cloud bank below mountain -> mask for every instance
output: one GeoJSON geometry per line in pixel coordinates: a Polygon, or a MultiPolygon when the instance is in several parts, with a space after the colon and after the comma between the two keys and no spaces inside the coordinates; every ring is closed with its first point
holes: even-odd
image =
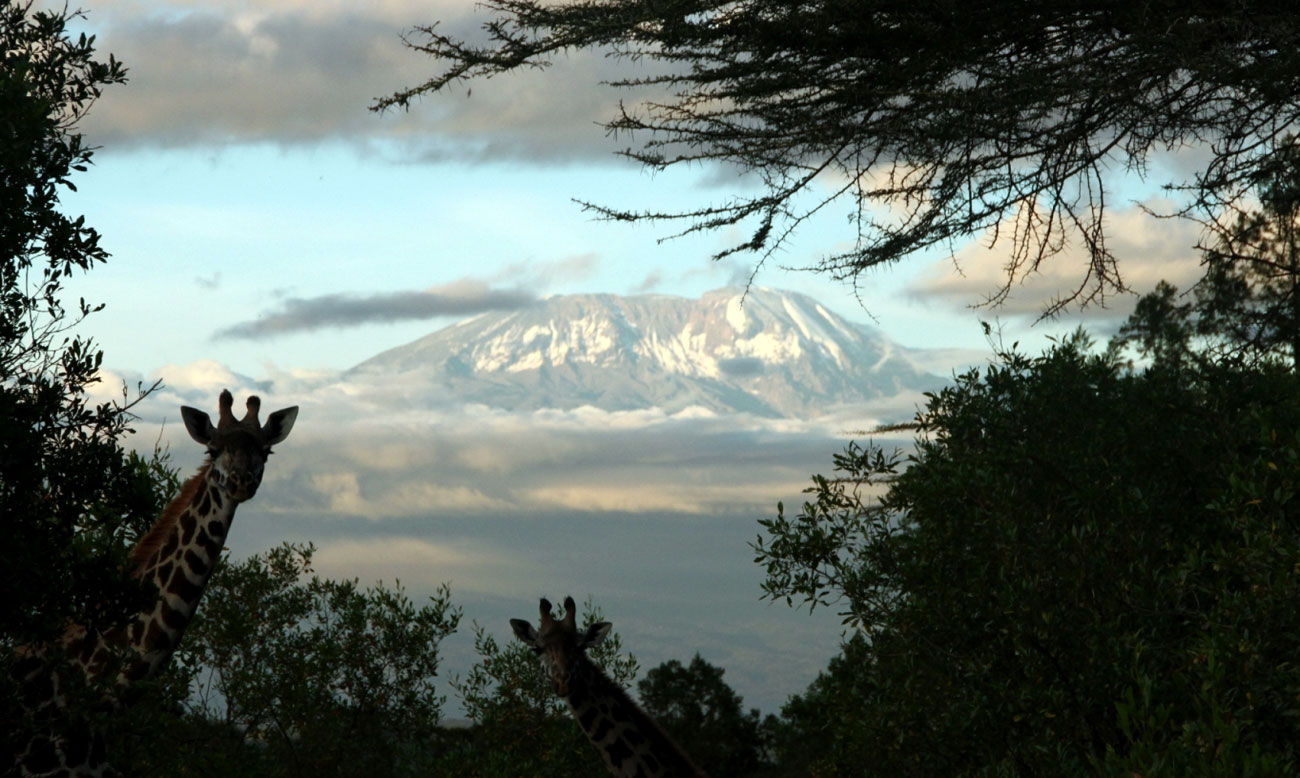
{"type": "MultiPolygon", "coordinates": [[[[797,506],[810,473],[829,471],[830,455],[844,447],[847,430],[864,428],[921,398],[884,400],[875,416],[871,408],[810,421],[715,413],[704,409],[609,411],[592,408],[509,411],[460,402],[439,408],[392,408],[371,393],[371,386],[336,374],[285,372],[256,377],[241,376],[214,362],[165,367],[166,386],[140,406],[133,445],[147,451],[160,441],[184,475],[198,465],[202,453],[179,424],[180,404],[215,411],[216,393],[226,386],[240,399],[257,392],[268,410],[296,404],[301,408],[292,436],[277,448],[257,498],[239,510],[228,544],[237,559],[287,540],[317,545],[316,570],[327,576],[401,582],[417,600],[447,581],[455,602],[502,639],[509,639],[505,619],[527,613],[539,595],[594,597],[646,668],[670,658],[686,659],[696,651],[723,668],[747,703],[774,712],[789,694],[802,691],[836,650],[840,624],[832,612],[815,617],[759,601],[761,572],[751,561],[757,519],[774,515],[777,501],[797,506]]],[[[458,635],[445,644],[448,671],[465,673],[474,660],[470,635],[458,635]]],[[[105,374],[105,393],[143,376],[105,374]]]]}

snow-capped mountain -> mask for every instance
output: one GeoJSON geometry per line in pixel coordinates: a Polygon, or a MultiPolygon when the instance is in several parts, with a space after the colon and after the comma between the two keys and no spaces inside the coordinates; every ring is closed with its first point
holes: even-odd
{"type": "Polygon", "coordinates": [[[381,353],[348,371],[349,380],[421,386],[420,396],[478,402],[513,410],[593,406],[610,411],[657,407],[673,412],[694,405],[720,412],[738,411],[767,416],[814,417],[840,407],[906,391],[934,388],[940,380],[916,367],[902,350],[874,329],[839,317],[805,295],[762,288],[726,288],[692,299],[663,295],[621,296],[605,294],[557,295],[515,312],[484,314],[381,353]]]}

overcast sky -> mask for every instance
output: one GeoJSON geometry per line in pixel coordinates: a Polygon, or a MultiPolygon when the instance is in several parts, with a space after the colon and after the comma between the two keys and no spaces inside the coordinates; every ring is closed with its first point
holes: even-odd
{"type": "MultiPolygon", "coordinates": [[[[87,0],[87,29],[129,68],[130,84],[109,89],[83,128],[102,149],[65,204],[102,232],[110,262],[72,285],[71,293],[109,306],[86,325],[106,354],[108,394],[123,381],[164,379],[168,386],[145,406],[136,446],[170,443],[176,465],[190,471],[201,455],[175,422],[182,402],[214,412],[219,389],[263,394],[265,408],[302,405],[298,425],[271,462],[263,491],[239,512],[229,545],[242,556],[290,539],[315,541],[322,574],[402,580],[417,595],[447,580],[466,614],[506,638],[508,616],[533,617],[538,596],[593,598],[647,667],[696,652],[723,668],[747,702],[773,712],[787,694],[801,690],[836,650],[838,619],[761,603],[749,542],[780,499],[794,506],[811,473],[825,470],[851,430],[906,412],[906,407],[861,408],[856,417],[794,422],[639,413],[509,413],[480,408],[413,414],[386,408],[377,395],[339,376],[349,366],[476,312],[514,309],[548,295],[576,292],[699,294],[752,276],[754,257],[712,264],[709,255],[737,240],[734,232],[661,242],[673,226],[594,222],[572,199],[638,209],[671,210],[720,201],[747,182],[710,167],[650,175],[612,155],[621,146],[598,126],[626,96],[597,85],[631,66],[586,51],[569,54],[546,71],[496,78],[417,103],[409,113],[371,114],[372,99],[425,80],[434,66],[399,44],[402,30],[429,22],[474,37],[479,22],[472,0],[170,0],[87,0]]],[[[951,256],[928,256],[861,278],[858,290],[794,268],[808,266],[845,240],[846,203],[811,222],[787,250],[759,270],[755,283],[804,292],[849,319],[873,322],[902,345],[940,349],[939,373],[981,358],[988,350],[979,319],[995,321],[1032,349],[1082,320],[1101,333],[1115,326],[1132,302],[1030,329],[1047,298],[1078,283],[1084,268],[1073,250],[1018,287],[1000,311],[970,309],[1001,285],[1006,247],[974,239],[951,256]]],[[[1180,222],[1147,219],[1120,197],[1108,225],[1127,280],[1138,289],[1194,273],[1196,232],[1180,222]]],[[[469,670],[469,630],[447,641],[451,673],[469,670]]],[[[1119,192],[1141,198],[1148,190],[1128,181],[1119,192]]]]}

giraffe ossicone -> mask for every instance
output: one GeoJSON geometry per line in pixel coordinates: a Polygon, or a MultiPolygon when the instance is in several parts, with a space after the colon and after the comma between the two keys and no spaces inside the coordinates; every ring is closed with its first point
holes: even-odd
{"type": "Polygon", "coordinates": [[[565,612],[561,620],[554,619],[551,603],[543,597],[539,603],[540,629],[521,619],[510,619],[514,634],[537,654],[556,694],[566,700],[574,717],[613,775],[625,778],[703,778],[704,774],[658,724],[587,656],[586,649],[606,638],[612,625],[607,622],[595,622],[579,630],[576,623],[576,606],[572,597],[565,597],[565,612]]]}
{"type": "Polygon", "coordinates": [[[61,690],[67,672],[79,674],[92,683],[111,682],[104,704],[114,707],[129,703],[132,688],[158,672],[175,650],[195,612],[221,552],[237,505],[255,496],[272,446],[286,439],[299,414],[297,405],[269,414],[266,424],[259,423],[260,398],[249,396],[243,419],[234,419],[232,394],[224,389],[220,395],[218,421],[215,426],[206,412],[183,406],[180,412],[189,436],[206,448],[207,458],[130,552],[131,575],[154,586],[158,594],[150,606],[117,625],[72,625],[50,644],[19,648],[10,671],[24,687],[28,715],[49,730],[37,733],[16,757],[18,773],[25,776],[61,775],[102,776],[109,772],[102,735],[90,730],[67,705],[61,690]]]}

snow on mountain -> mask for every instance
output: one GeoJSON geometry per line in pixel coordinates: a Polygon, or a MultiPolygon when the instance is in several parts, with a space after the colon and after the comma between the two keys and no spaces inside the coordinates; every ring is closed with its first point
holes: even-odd
{"type": "Polygon", "coordinates": [[[349,370],[346,378],[375,386],[404,387],[403,398],[414,404],[468,401],[514,410],[592,406],[610,411],[657,407],[673,413],[695,405],[717,412],[747,412],[764,416],[813,418],[841,406],[938,386],[940,380],[915,366],[902,350],[873,328],[847,321],[802,294],[756,287],[719,289],[694,299],[662,295],[622,296],[603,294],[558,295],[516,312],[482,314],[380,354],[349,370]]]}

